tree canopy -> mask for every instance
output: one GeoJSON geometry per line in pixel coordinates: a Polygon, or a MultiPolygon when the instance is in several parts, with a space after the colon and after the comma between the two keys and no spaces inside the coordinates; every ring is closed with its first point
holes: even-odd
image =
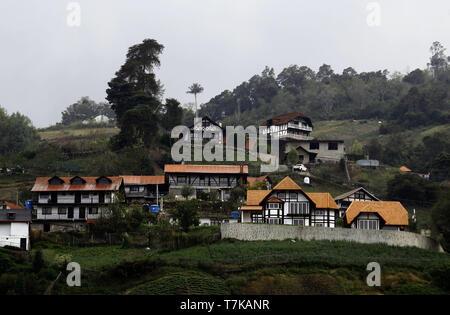
{"type": "Polygon", "coordinates": [[[97,103],[86,96],[81,98],[75,103],[67,107],[62,113],[62,123],[66,125],[76,122],[93,119],[99,115],[104,115],[111,119],[115,119],[115,114],[108,103],[97,103]]]}
{"type": "Polygon", "coordinates": [[[130,47],[126,56],[126,60],[108,84],[107,94],[106,98],[117,116],[117,124],[120,129],[120,133],[112,138],[113,148],[117,150],[136,145],[142,145],[149,147],[159,139],[158,134],[160,128],[168,130],[181,123],[183,111],[175,99],[167,99],[165,105],[161,101],[164,89],[160,81],[156,79],[154,69],[160,65],[159,57],[165,47],[153,39],[146,39],[141,43],[130,47]]]}
{"type": "Polygon", "coordinates": [[[33,145],[40,139],[37,131],[29,118],[17,112],[10,115],[6,112],[6,110],[0,106],[0,154],[20,152],[28,148],[33,145]]]}
{"type": "Polygon", "coordinates": [[[284,69],[276,76],[272,68],[266,67],[260,75],[256,75],[231,90],[226,90],[214,97],[201,108],[200,115],[207,115],[216,120],[222,120],[226,124],[256,124],[281,113],[302,112],[315,120],[370,119],[391,120],[391,125],[385,126],[389,132],[395,125],[401,128],[412,128],[418,126],[425,126],[438,123],[443,124],[450,122],[450,71],[444,47],[436,41],[432,46],[429,68],[424,70],[417,69],[403,76],[397,73],[390,73],[386,70],[359,73],[352,67],[346,67],[340,75],[329,64],[323,64],[316,72],[306,66],[292,65],[284,69]]]}

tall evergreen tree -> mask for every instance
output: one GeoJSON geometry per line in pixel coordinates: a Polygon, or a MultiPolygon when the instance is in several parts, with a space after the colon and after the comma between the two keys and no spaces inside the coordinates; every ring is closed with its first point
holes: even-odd
{"type": "Polygon", "coordinates": [[[116,114],[118,127],[121,129],[120,133],[112,139],[113,148],[117,149],[138,144],[149,146],[152,142],[157,131],[158,116],[157,114],[161,107],[160,96],[162,88],[161,84],[155,79],[154,68],[160,65],[159,56],[165,47],[152,39],[145,39],[142,43],[130,47],[126,56],[126,61],[116,73],[114,78],[108,84],[107,95],[106,99],[108,100],[116,114]]]}

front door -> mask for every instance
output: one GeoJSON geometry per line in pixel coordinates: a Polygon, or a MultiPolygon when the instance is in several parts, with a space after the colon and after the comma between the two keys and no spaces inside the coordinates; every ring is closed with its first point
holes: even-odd
{"type": "Polygon", "coordinates": [[[79,210],[79,218],[81,219],[85,219],[85,207],[80,207],[79,210]]]}
{"type": "Polygon", "coordinates": [[[69,219],[73,219],[74,215],[74,209],[73,207],[69,207],[68,210],[68,217],[69,219]]]}
{"type": "Polygon", "coordinates": [[[20,241],[20,248],[24,250],[26,250],[27,239],[25,238],[21,238],[20,241]]]}

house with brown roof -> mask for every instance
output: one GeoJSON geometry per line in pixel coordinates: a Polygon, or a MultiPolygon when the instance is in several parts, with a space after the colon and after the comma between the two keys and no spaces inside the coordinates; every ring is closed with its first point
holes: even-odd
{"type": "Polygon", "coordinates": [[[284,156],[280,156],[281,161],[285,159],[288,152],[292,149],[297,150],[299,155],[299,163],[331,162],[336,163],[340,161],[345,156],[345,146],[343,140],[314,139],[311,135],[313,127],[310,117],[298,112],[283,114],[268,119],[261,124],[264,128],[263,133],[279,139],[280,143],[280,152],[284,153],[284,156]]]}
{"type": "Polygon", "coordinates": [[[215,189],[219,194],[219,199],[224,201],[229,199],[231,190],[236,187],[245,185],[247,183],[248,169],[248,165],[203,165],[181,164],[167,164],[164,168],[166,178],[166,182],[169,186],[169,193],[174,194],[176,198],[182,198],[181,190],[185,186],[190,186],[194,189],[191,198],[197,198],[201,192],[210,192],[215,189]]]}
{"type": "Polygon", "coordinates": [[[263,183],[266,187],[269,191],[270,190],[273,183],[272,180],[269,175],[262,175],[264,176],[254,177],[247,177],[247,182],[249,187],[251,187],[258,183],[263,183]]]}
{"type": "Polygon", "coordinates": [[[29,232],[31,220],[31,210],[16,205],[5,201],[0,201],[0,247],[8,246],[17,247],[26,250],[30,250],[29,232]]]}
{"type": "Polygon", "coordinates": [[[165,195],[168,191],[168,187],[165,182],[165,175],[155,176],[145,176],[123,175],[119,175],[122,177],[124,185],[124,189],[127,202],[139,202],[143,203],[148,202],[154,202],[158,203],[160,198],[165,195]]]}
{"type": "Polygon", "coordinates": [[[338,208],[334,201],[329,193],[307,193],[293,180],[288,175],[271,190],[248,190],[247,193],[246,205],[241,207],[241,222],[246,223],[256,223],[283,224],[307,226],[314,226],[335,227],[335,219],[338,208]]]}
{"type": "Polygon", "coordinates": [[[408,225],[408,213],[401,203],[396,201],[353,201],[345,214],[345,222],[348,227],[359,229],[382,230],[391,230],[402,231],[407,229],[408,225]]]}
{"type": "Polygon", "coordinates": [[[108,177],[104,176],[96,177],[82,177],[78,176],[70,177],[62,177],[54,176],[50,178],[44,177],[37,178],[31,191],[35,194],[35,204],[33,218],[33,228],[47,232],[59,230],[81,230],[85,229],[87,223],[92,222],[99,218],[102,214],[102,210],[115,201],[118,194],[123,191],[123,177],[108,177]]]}
{"type": "Polygon", "coordinates": [[[380,201],[380,199],[363,187],[358,188],[354,189],[335,197],[334,199],[340,210],[339,213],[339,217],[344,217],[345,212],[350,205],[354,201],[380,201]]]}

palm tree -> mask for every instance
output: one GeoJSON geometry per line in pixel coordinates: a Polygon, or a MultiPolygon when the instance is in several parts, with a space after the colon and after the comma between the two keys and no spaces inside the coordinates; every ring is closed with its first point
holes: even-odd
{"type": "Polygon", "coordinates": [[[203,92],[204,88],[198,83],[194,83],[189,87],[187,88],[190,89],[186,92],[189,94],[194,94],[195,98],[195,117],[198,118],[197,103],[197,94],[199,94],[203,92]]]}

